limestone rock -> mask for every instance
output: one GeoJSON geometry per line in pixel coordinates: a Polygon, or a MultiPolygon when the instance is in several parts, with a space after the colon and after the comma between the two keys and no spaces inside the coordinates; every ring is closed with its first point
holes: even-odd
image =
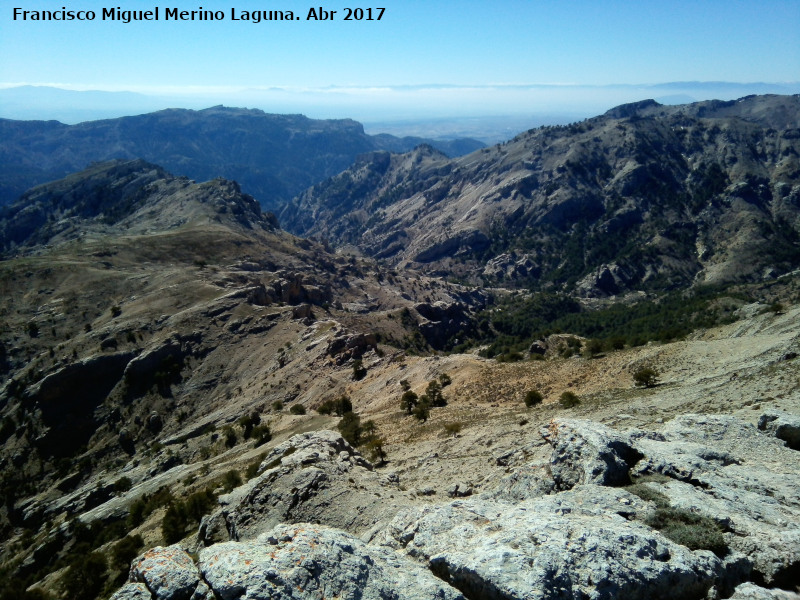
{"type": "Polygon", "coordinates": [[[629,473],[631,468],[642,456],[632,445],[630,438],[595,422],[575,419],[555,419],[541,433],[553,447],[551,462],[552,477],[558,490],[568,490],[578,484],[591,483],[602,485],[623,485],[630,482],[629,473]]]}
{"type": "Polygon", "coordinates": [[[758,428],[786,442],[787,446],[795,450],[800,450],[800,418],[784,412],[770,412],[762,415],[759,419],[758,428]]]}
{"type": "Polygon", "coordinates": [[[201,523],[199,538],[205,546],[218,541],[251,539],[280,523],[305,522],[319,522],[355,533],[360,533],[372,528],[379,522],[390,519],[396,510],[410,502],[396,482],[373,471],[372,466],[337,433],[325,430],[297,435],[272,450],[260,466],[261,474],[246,484],[219,499],[221,508],[201,523]]]}
{"type": "Polygon", "coordinates": [[[769,589],[763,588],[751,583],[744,583],[737,587],[729,600],[800,600],[800,594],[778,589],[769,589]]]}
{"type": "Polygon", "coordinates": [[[279,526],[253,541],[220,543],[200,551],[200,568],[207,583],[222,600],[267,600],[335,598],[349,598],[399,600],[410,598],[422,600],[464,600],[463,596],[420,565],[402,557],[387,548],[371,547],[349,534],[320,525],[298,524],[279,526]]]}
{"type": "Polygon", "coordinates": [[[110,600],[152,600],[152,597],[147,587],[144,583],[127,583],[111,596],[110,600]]]}
{"type": "Polygon", "coordinates": [[[130,573],[130,581],[134,583],[143,583],[152,593],[154,600],[191,600],[195,592],[201,583],[200,574],[192,559],[183,548],[177,545],[165,547],[158,546],[145,552],[132,563],[130,573]]]}
{"type": "Polygon", "coordinates": [[[769,585],[797,585],[797,572],[800,565],[800,504],[797,500],[800,487],[800,469],[789,467],[797,464],[794,451],[785,447],[780,440],[766,436],[753,425],[729,416],[683,415],[666,424],[662,430],[663,440],[641,437],[635,445],[645,455],[632,472],[634,476],[663,475],[672,479],[657,487],[674,507],[710,517],[729,532],[724,538],[731,549],[747,557],[756,577],[769,585]]]}
{"type": "Polygon", "coordinates": [[[475,498],[454,501],[449,504],[410,509],[400,514],[373,542],[404,550],[470,598],[628,598],[632,599],[673,598],[702,598],[711,589],[722,571],[722,562],[710,552],[693,552],[668,540],[643,524],[627,519],[645,507],[642,500],[622,490],[589,485],[565,492],[514,505],[475,498]]]}

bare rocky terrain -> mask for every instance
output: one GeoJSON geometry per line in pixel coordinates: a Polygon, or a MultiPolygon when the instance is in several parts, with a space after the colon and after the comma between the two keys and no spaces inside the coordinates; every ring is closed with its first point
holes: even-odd
{"type": "MultiPolygon", "coordinates": [[[[151,599],[372,598],[502,599],[521,598],[797,598],[800,584],[800,283],[794,270],[721,291],[711,309],[726,306],[724,324],[701,328],[681,339],[591,348],[591,341],[564,330],[541,337],[512,363],[481,356],[479,343],[455,353],[445,341],[468,335],[504,306],[497,299],[524,300],[524,292],[455,283],[423,269],[402,268],[289,234],[234,182],[218,179],[199,184],[142,161],[116,161],[32,189],[0,219],[3,259],[0,263],[0,373],[0,479],[3,503],[0,509],[0,598],[151,599]],[[417,419],[400,403],[404,393],[431,394],[433,381],[443,398],[417,419]],[[646,366],[658,374],[648,385],[637,385],[636,372],[646,366]],[[537,390],[542,401],[525,403],[537,390]]],[[[614,300],[580,297],[582,311],[647,297],[642,291],[614,300]]],[[[412,173],[409,155],[389,157],[412,173]]],[[[417,154],[435,164],[437,153],[423,148],[417,154]]]]}

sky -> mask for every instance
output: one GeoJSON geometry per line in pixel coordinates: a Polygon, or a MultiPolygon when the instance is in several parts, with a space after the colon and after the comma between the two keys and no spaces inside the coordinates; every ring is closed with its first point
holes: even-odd
{"type": "MultiPolygon", "coordinates": [[[[184,0],[122,0],[116,3],[93,0],[3,0],[0,10],[0,89],[22,85],[53,86],[74,90],[128,91],[167,98],[172,102],[234,104],[323,116],[345,113],[390,118],[526,112],[609,108],[622,99],[640,99],[653,85],[671,82],[778,83],[794,94],[800,89],[800,0],[696,0],[692,1],[508,0],[495,2],[468,0],[376,0],[374,4],[343,1],[252,0],[192,2],[184,0]],[[96,11],[95,21],[40,21],[13,19],[14,6],[27,10],[96,11]],[[128,23],[101,19],[102,9],[118,7],[122,10],[160,10],[160,20],[128,23]],[[167,9],[221,11],[224,20],[167,21],[164,14],[167,9]],[[253,22],[232,18],[254,10],[292,10],[297,20],[253,22]],[[346,7],[385,8],[380,20],[344,20],[346,7]],[[327,20],[307,20],[311,8],[337,13],[327,20]]],[[[661,92],[678,98],[703,99],[675,87],[661,92]]]]}

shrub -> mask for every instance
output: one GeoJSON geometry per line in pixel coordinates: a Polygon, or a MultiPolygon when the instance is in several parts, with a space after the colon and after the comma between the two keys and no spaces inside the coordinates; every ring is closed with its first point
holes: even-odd
{"type": "Polygon", "coordinates": [[[463,424],[459,422],[451,422],[453,423],[448,423],[444,425],[444,431],[449,435],[454,437],[463,429],[463,424]]]}
{"type": "Polygon", "coordinates": [[[410,390],[406,390],[401,397],[401,408],[405,411],[407,415],[411,415],[419,399],[416,393],[410,390]]]}
{"type": "Polygon", "coordinates": [[[574,393],[570,391],[566,391],[561,394],[559,404],[564,408],[571,408],[576,406],[580,404],[580,400],[578,396],[574,393]]]}
{"type": "Polygon", "coordinates": [[[658,384],[659,372],[654,368],[647,366],[642,366],[633,373],[634,384],[638,387],[652,388],[658,384]]]}
{"type": "Polygon", "coordinates": [[[266,454],[262,454],[257,460],[249,465],[248,466],[245,472],[245,477],[247,481],[258,475],[258,471],[261,464],[266,456],[266,454]]]}
{"type": "Polygon", "coordinates": [[[114,545],[111,553],[112,565],[115,569],[122,571],[126,576],[132,560],[138,555],[139,550],[143,547],[144,543],[143,538],[138,534],[133,536],[129,535],[125,537],[114,545]]]}
{"type": "Polygon", "coordinates": [[[660,507],[655,510],[653,514],[646,519],[646,524],[661,531],[664,536],[677,543],[685,546],[691,550],[710,550],[718,556],[724,556],[728,550],[721,527],[711,518],[685,510],[669,507],[660,507]]]}
{"type": "Polygon", "coordinates": [[[603,345],[601,341],[597,339],[591,339],[586,342],[584,349],[585,356],[588,358],[593,358],[601,354],[603,350],[603,345]]]}
{"type": "Polygon", "coordinates": [[[168,506],[162,521],[162,536],[166,544],[169,545],[176,543],[184,537],[188,523],[187,516],[183,504],[179,502],[173,502],[168,506]]]}
{"type": "Polygon", "coordinates": [[[294,415],[305,415],[306,411],[305,407],[301,404],[296,404],[292,405],[289,412],[294,415]]]}
{"type": "Polygon", "coordinates": [[[215,505],[216,497],[210,488],[205,489],[192,494],[185,500],[185,511],[188,517],[199,523],[205,514],[211,510],[215,505]]]}
{"type": "Polygon", "coordinates": [[[275,411],[281,411],[283,408],[283,403],[279,400],[275,400],[271,405],[272,409],[275,411]]]}
{"type": "Polygon", "coordinates": [[[532,407],[542,403],[544,398],[542,394],[537,390],[529,390],[526,395],[524,400],[526,407],[532,407]]]}
{"type": "Polygon", "coordinates": [[[344,439],[354,447],[359,445],[361,441],[361,428],[360,417],[355,413],[351,411],[344,414],[337,426],[337,428],[344,439]]]}
{"type": "Polygon", "coordinates": [[[119,317],[122,311],[121,308],[117,305],[115,305],[111,307],[110,312],[114,318],[119,317]]]}
{"type": "Polygon", "coordinates": [[[238,441],[237,436],[235,432],[232,427],[228,425],[223,428],[223,432],[225,437],[225,446],[228,448],[232,448],[236,445],[238,441]]]}
{"type": "Polygon", "coordinates": [[[114,483],[114,491],[117,493],[123,493],[131,489],[132,485],[132,482],[129,477],[123,476],[114,483]]]}
{"type": "Polygon", "coordinates": [[[383,438],[377,435],[375,435],[363,444],[368,457],[371,461],[380,465],[386,462],[387,455],[384,448],[384,442],[383,438]]]}
{"type": "Polygon", "coordinates": [[[427,403],[432,407],[443,407],[447,405],[447,402],[442,393],[442,386],[437,380],[431,380],[426,388],[426,392],[420,400],[421,403],[425,397],[427,399],[427,403]]]}
{"type": "Polygon", "coordinates": [[[62,589],[70,600],[94,600],[100,593],[105,585],[107,565],[105,557],[100,552],[94,552],[81,556],[71,563],[62,579],[62,589]]]}
{"type": "Polygon", "coordinates": [[[430,415],[430,406],[429,402],[428,397],[424,395],[415,406],[412,411],[412,415],[419,420],[424,422],[427,421],[430,415]]]}
{"type": "Polygon", "coordinates": [[[664,508],[669,506],[669,502],[666,495],[642,483],[635,483],[625,487],[626,490],[636,495],[642,499],[653,503],[660,508],[664,508]]]}
{"type": "Polygon", "coordinates": [[[341,417],[346,413],[352,411],[352,404],[349,398],[345,395],[344,395],[334,400],[328,400],[324,402],[317,408],[317,413],[327,415],[335,414],[341,417]]]}
{"type": "Polygon", "coordinates": [[[227,493],[228,492],[241,485],[242,485],[242,479],[240,474],[235,470],[227,471],[223,477],[223,486],[227,493]]]}
{"type": "Polygon", "coordinates": [[[361,359],[356,359],[353,363],[353,380],[357,381],[363,379],[367,373],[367,369],[363,365],[361,359]]]}
{"type": "Polygon", "coordinates": [[[260,424],[260,415],[256,412],[254,412],[249,415],[245,415],[238,420],[238,424],[243,428],[243,437],[245,440],[250,439],[253,433],[254,427],[260,424]]]}
{"type": "Polygon", "coordinates": [[[452,380],[450,376],[446,373],[442,373],[439,377],[439,381],[441,385],[442,388],[446,387],[452,383],[452,380]]]}
{"type": "Polygon", "coordinates": [[[255,447],[265,444],[271,440],[271,432],[270,428],[266,425],[258,425],[253,428],[252,437],[255,441],[255,447]]]}

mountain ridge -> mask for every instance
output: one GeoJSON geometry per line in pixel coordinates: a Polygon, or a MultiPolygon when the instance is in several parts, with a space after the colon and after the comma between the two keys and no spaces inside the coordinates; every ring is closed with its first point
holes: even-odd
{"type": "Polygon", "coordinates": [[[280,214],[281,221],[296,234],[324,239],[333,245],[350,244],[393,265],[411,265],[440,273],[449,271],[475,284],[498,281],[497,275],[525,262],[522,283],[603,295],[668,285],[687,287],[696,281],[714,284],[762,277],[771,267],[776,274],[793,269],[798,257],[800,178],[800,96],[755,96],[729,102],[713,101],[681,106],[664,106],[649,100],[618,107],[600,116],[567,126],[532,129],[504,143],[452,160],[443,157],[421,160],[415,151],[407,160],[420,160],[417,169],[384,168],[385,159],[359,164],[297,196],[280,214]],[[342,218],[342,211],[370,218],[342,218]]]}
{"type": "MultiPolygon", "coordinates": [[[[386,135],[372,136],[365,134],[362,124],[350,119],[316,120],[300,115],[279,115],[266,113],[260,110],[215,106],[201,110],[168,109],[146,114],[67,125],[54,121],[16,121],[0,118],[0,203],[9,203],[33,185],[54,180],[83,169],[90,163],[116,158],[148,160],[174,172],[201,181],[220,176],[237,181],[268,210],[275,210],[290,198],[315,182],[346,168],[359,154],[386,147],[396,150],[409,150],[422,141],[416,138],[398,138],[386,135]]],[[[455,152],[462,152],[484,146],[475,140],[434,141],[423,140],[455,152]]]]}

